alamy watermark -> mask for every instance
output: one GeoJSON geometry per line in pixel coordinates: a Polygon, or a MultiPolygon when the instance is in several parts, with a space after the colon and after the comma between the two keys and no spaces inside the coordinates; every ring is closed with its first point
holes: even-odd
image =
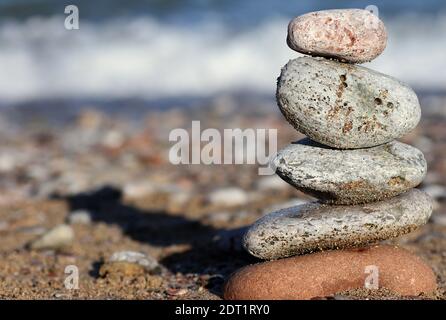
{"type": "Polygon", "coordinates": [[[380,22],[379,18],[378,20],[379,14],[379,10],[377,6],[373,5],[369,5],[364,9],[366,10],[373,14],[367,16],[364,22],[365,27],[374,29],[377,28],[377,27],[380,22]]]}
{"type": "Polygon", "coordinates": [[[375,5],[369,5],[365,7],[365,11],[366,10],[370,12],[376,16],[379,17],[379,10],[377,6],[375,5]]]}
{"type": "Polygon", "coordinates": [[[203,164],[207,165],[234,164],[256,164],[260,166],[258,170],[259,175],[270,175],[274,174],[274,170],[270,166],[270,160],[277,152],[277,129],[256,129],[248,128],[243,130],[239,128],[233,129],[224,129],[222,132],[214,128],[208,128],[202,131],[200,121],[192,121],[191,132],[189,133],[186,129],[178,128],[171,131],[169,135],[169,141],[176,143],[170,148],[169,155],[169,161],[173,164],[177,165],[182,164],[203,164]]]}
{"type": "Polygon", "coordinates": [[[66,289],[71,290],[75,290],[79,289],[79,271],[77,266],[75,265],[69,265],[65,267],[64,273],[68,275],[65,279],[64,281],[64,285],[66,289]]]}
{"type": "MultiPolygon", "coordinates": [[[[79,30],[80,26],[79,25],[79,10],[78,6],[74,5],[67,5],[64,10],[64,13],[67,15],[65,19],[64,25],[67,30],[79,30]]],[[[369,5],[365,7],[365,11],[366,10],[370,12],[377,17],[379,17],[379,10],[377,6],[375,5],[369,5]]],[[[375,27],[375,25],[380,20],[374,19],[370,19],[371,17],[366,20],[365,22],[365,26],[375,27]]]]}
{"type": "Polygon", "coordinates": [[[365,267],[365,273],[369,275],[365,278],[364,285],[365,288],[375,290],[379,289],[379,270],[378,266],[374,265],[369,265],[365,267]]]}
{"type": "Polygon", "coordinates": [[[65,8],[64,13],[68,15],[66,16],[64,24],[66,30],[77,30],[80,28],[79,23],[79,10],[77,6],[75,5],[67,5],[65,8]]]}

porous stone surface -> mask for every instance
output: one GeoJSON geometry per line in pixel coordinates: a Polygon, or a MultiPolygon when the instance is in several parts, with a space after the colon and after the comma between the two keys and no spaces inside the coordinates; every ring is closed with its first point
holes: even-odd
{"type": "Polygon", "coordinates": [[[308,13],[295,18],[289,23],[287,42],[290,48],[301,53],[317,56],[332,57],[345,61],[355,63],[360,63],[370,61],[377,57],[384,51],[387,41],[387,34],[384,24],[378,17],[367,10],[357,9],[344,9],[340,10],[327,10],[308,13]]]}
{"type": "Polygon", "coordinates": [[[300,190],[316,197],[325,203],[342,204],[354,204],[372,202],[395,196],[417,186],[421,183],[426,174],[427,168],[426,161],[421,151],[409,145],[394,141],[375,147],[362,149],[344,150],[330,148],[306,138],[281,149],[272,160],[272,166],[280,177],[300,190]]]}
{"type": "Polygon", "coordinates": [[[263,217],[250,227],[244,237],[244,246],[249,253],[259,258],[268,260],[277,259],[320,250],[359,247],[381,240],[397,237],[403,234],[408,233],[427,223],[432,212],[432,199],[424,192],[414,189],[404,194],[384,201],[372,203],[366,205],[344,206],[334,206],[317,203],[311,203],[280,210],[269,214],[263,217]]]}
{"type": "Polygon", "coordinates": [[[321,58],[302,57],[289,61],[284,67],[278,80],[276,96],[278,105],[286,119],[299,131],[316,141],[332,147],[345,149],[370,147],[385,143],[402,136],[412,130],[420,121],[421,111],[417,96],[409,86],[396,79],[367,68],[328,60],[321,58]]]}
{"type": "Polygon", "coordinates": [[[361,288],[372,285],[389,290],[403,296],[416,296],[420,294],[432,294],[437,288],[435,276],[431,268],[419,258],[406,250],[393,246],[375,246],[368,248],[328,251],[307,255],[260,263],[242,268],[232,275],[224,286],[224,298],[230,300],[312,299],[313,298],[329,296],[345,290],[361,288]],[[373,282],[372,277],[377,281],[373,282]]]}

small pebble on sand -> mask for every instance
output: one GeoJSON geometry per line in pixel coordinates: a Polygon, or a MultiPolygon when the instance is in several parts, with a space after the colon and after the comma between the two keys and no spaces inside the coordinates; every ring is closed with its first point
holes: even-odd
{"type": "Polygon", "coordinates": [[[74,238],[74,230],[68,225],[62,224],[55,227],[47,232],[37,239],[33,241],[29,244],[29,248],[37,250],[54,249],[58,249],[69,245],[73,242],[74,238]]]}

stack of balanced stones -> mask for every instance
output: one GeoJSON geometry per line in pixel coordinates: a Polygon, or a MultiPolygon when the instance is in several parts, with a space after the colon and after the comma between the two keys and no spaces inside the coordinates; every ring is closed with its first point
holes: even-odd
{"type": "Polygon", "coordinates": [[[291,144],[280,151],[272,161],[278,175],[296,188],[317,198],[315,202],[289,208],[268,214],[251,226],[244,237],[244,246],[249,253],[264,260],[274,260],[245,267],[234,273],[224,285],[224,298],[229,299],[308,299],[332,295],[346,290],[384,288],[400,295],[407,296],[433,293],[436,289],[435,274],[421,259],[406,250],[393,245],[376,244],[378,241],[390,239],[411,232],[428,221],[432,211],[432,201],[427,194],[414,188],[422,182],[427,170],[426,162],[422,153],[414,147],[394,140],[414,129],[419,122],[421,113],[417,96],[409,86],[391,77],[355,64],[371,61],[383,52],[388,39],[383,22],[368,10],[349,9],[312,12],[293,19],[289,25],[287,43],[294,50],[309,55],[289,61],[282,70],[278,83],[276,96],[279,108],[287,120],[299,131],[309,137],[291,144]]]}

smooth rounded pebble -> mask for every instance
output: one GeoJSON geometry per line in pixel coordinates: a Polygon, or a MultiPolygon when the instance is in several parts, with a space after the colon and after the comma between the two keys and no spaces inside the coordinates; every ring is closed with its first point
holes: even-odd
{"type": "Polygon", "coordinates": [[[332,147],[345,149],[370,147],[389,142],[404,135],[416,127],[420,119],[421,111],[417,96],[409,86],[392,77],[377,72],[367,68],[328,60],[308,57],[302,57],[290,61],[282,70],[278,82],[276,95],[278,106],[287,120],[299,131],[316,141],[332,147]]]}
{"type": "Polygon", "coordinates": [[[75,236],[73,230],[70,226],[65,224],[61,224],[53,228],[44,234],[40,237],[33,241],[28,245],[30,249],[40,250],[53,249],[58,249],[70,245],[73,241],[75,236]]]}
{"type": "Polygon", "coordinates": [[[372,202],[395,196],[415,187],[422,182],[426,174],[427,168],[426,161],[421,151],[411,146],[395,141],[375,147],[363,149],[343,150],[329,148],[308,139],[303,139],[284,148],[273,159],[271,165],[280,177],[298,189],[319,199],[324,203],[341,204],[355,204],[372,202]]]}
{"type": "Polygon", "coordinates": [[[380,288],[385,288],[402,296],[415,296],[421,294],[432,294],[436,289],[436,278],[432,270],[418,257],[403,249],[392,246],[375,246],[370,248],[329,251],[256,264],[245,267],[239,270],[231,276],[224,286],[224,298],[228,300],[236,300],[309,299],[333,295],[335,293],[351,289],[364,288],[366,284],[376,285],[380,288]],[[375,284],[372,279],[378,280],[375,284]]]}
{"type": "Polygon", "coordinates": [[[316,202],[297,206],[273,212],[263,217],[250,227],[244,237],[243,244],[246,250],[251,254],[261,259],[272,260],[321,250],[358,247],[406,234],[427,223],[432,212],[432,199],[424,192],[414,189],[404,194],[384,201],[372,203],[366,205],[344,206],[334,206],[321,204],[316,202]]]}
{"type": "Polygon", "coordinates": [[[384,24],[377,16],[366,10],[358,9],[343,9],[341,10],[327,10],[308,13],[295,18],[289,23],[287,42],[290,48],[301,53],[308,54],[315,56],[331,57],[343,61],[355,63],[361,63],[373,60],[383,52],[386,46],[387,40],[387,34],[384,24]]]}

